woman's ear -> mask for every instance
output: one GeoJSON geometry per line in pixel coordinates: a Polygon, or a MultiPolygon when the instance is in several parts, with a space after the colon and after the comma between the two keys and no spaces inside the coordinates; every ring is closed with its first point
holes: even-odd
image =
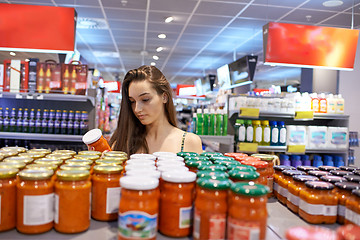
{"type": "Polygon", "coordinates": [[[168,97],[166,93],[163,93],[162,95],[162,99],[163,103],[167,103],[168,101],[168,97]]]}

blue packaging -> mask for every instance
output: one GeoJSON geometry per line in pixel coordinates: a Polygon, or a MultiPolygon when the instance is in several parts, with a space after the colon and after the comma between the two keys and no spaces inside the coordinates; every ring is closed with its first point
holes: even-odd
{"type": "Polygon", "coordinates": [[[311,162],[309,156],[307,155],[301,155],[302,166],[311,166],[311,162]]]}
{"type": "Polygon", "coordinates": [[[291,158],[291,166],[295,167],[295,168],[302,165],[301,157],[298,155],[291,155],[290,160],[291,158]]]}
{"type": "Polygon", "coordinates": [[[323,160],[324,165],[327,166],[334,166],[333,157],[329,155],[324,155],[323,160]]]}
{"type": "Polygon", "coordinates": [[[270,146],[278,146],[279,144],[279,129],[276,121],[269,121],[269,126],[270,124],[271,131],[270,146]]]}
{"type": "Polygon", "coordinates": [[[313,166],[316,167],[322,166],[324,165],[322,160],[321,156],[317,155],[314,155],[313,160],[313,166]]]}
{"type": "Polygon", "coordinates": [[[334,166],[337,167],[344,166],[345,164],[342,156],[335,156],[333,157],[334,161],[334,166]]]}
{"type": "Polygon", "coordinates": [[[284,154],[280,154],[279,157],[280,161],[280,165],[291,166],[291,163],[289,159],[289,156],[284,154]]]}

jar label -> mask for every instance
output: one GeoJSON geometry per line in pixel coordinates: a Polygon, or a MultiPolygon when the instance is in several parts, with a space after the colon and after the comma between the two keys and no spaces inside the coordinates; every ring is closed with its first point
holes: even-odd
{"type": "Polygon", "coordinates": [[[276,127],[272,129],[271,136],[271,142],[274,143],[278,143],[279,137],[279,132],[278,127],[277,129],[276,127]]]}
{"type": "Polygon", "coordinates": [[[211,214],[209,220],[209,240],[218,240],[225,239],[226,229],[226,214],[211,214]]]}
{"type": "Polygon", "coordinates": [[[261,142],[262,138],[262,129],[261,127],[257,127],[255,131],[255,142],[259,142],[257,143],[261,142]]]}
{"type": "Polygon", "coordinates": [[[158,214],[151,215],[145,212],[139,211],[126,211],[128,212],[120,213],[119,216],[118,223],[119,235],[126,238],[155,238],[157,231],[157,226],[158,214]]]}
{"type": "Polygon", "coordinates": [[[52,194],[41,195],[29,196],[25,195],[23,201],[23,224],[26,225],[41,225],[49,223],[53,221],[54,219],[54,210],[53,212],[54,204],[54,193],[50,193],[52,194]]]}
{"type": "Polygon", "coordinates": [[[54,194],[54,221],[57,225],[59,222],[59,196],[56,194],[54,194]]]}
{"type": "Polygon", "coordinates": [[[249,142],[253,142],[253,127],[247,127],[246,137],[246,141],[249,142]]]}
{"type": "Polygon", "coordinates": [[[200,237],[200,222],[201,222],[200,218],[200,214],[198,210],[196,209],[193,211],[195,212],[194,215],[194,222],[193,233],[193,237],[199,239],[200,237]]]}
{"type": "Polygon", "coordinates": [[[237,139],[241,142],[244,142],[245,140],[246,134],[246,130],[245,126],[240,126],[239,129],[238,138],[240,139],[237,139]]]}
{"type": "Polygon", "coordinates": [[[300,198],[289,192],[288,194],[288,198],[289,202],[291,202],[293,205],[298,206],[299,206],[299,204],[300,198]]]}
{"type": "Polygon", "coordinates": [[[358,225],[360,225],[360,214],[357,213],[347,208],[346,207],[345,214],[345,218],[349,221],[350,221],[355,224],[358,225]]]}
{"type": "Polygon", "coordinates": [[[117,213],[119,209],[119,205],[121,196],[121,187],[116,187],[112,188],[107,188],[106,203],[106,214],[108,214],[117,213]]]}
{"type": "Polygon", "coordinates": [[[265,127],[264,130],[264,134],[263,138],[265,143],[269,143],[270,141],[270,128],[269,127],[265,127]]]}
{"type": "Polygon", "coordinates": [[[287,188],[285,188],[279,185],[278,188],[278,193],[285,198],[289,197],[288,196],[288,192],[287,188]]]}
{"type": "Polygon", "coordinates": [[[280,131],[280,136],[279,141],[281,144],[285,144],[286,140],[286,128],[281,128],[280,131]]]}
{"type": "Polygon", "coordinates": [[[228,219],[228,223],[227,236],[229,240],[236,240],[240,239],[245,240],[256,240],[260,239],[260,223],[258,222],[235,219],[229,216],[228,219]]]}
{"type": "Polygon", "coordinates": [[[339,203],[338,208],[337,215],[340,216],[345,217],[345,213],[346,207],[344,205],[340,205],[339,203]]]}
{"type": "Polygon", "coordinates": [[[274,183],[273,190],[276,192],[278,192],[278,185],[275,181],[274,183]]]}
{"type": "Polygon", "coordinates": [[[307,213],[311,215],[315,215],[332,216],[337,216],[337,205],[331,205],[315,204],[311,204],[301,199],[300,198],[299,204],[299,208],[307,213]]]}
{"type": "Polygon", "coordinates": [[[192,207],[192,206],[188,207],[183,207],[179,209],[179,227],[180,229],[189,228],[191,225],[192,207]]]}
{"type": "Polygon", "coordinates": [[[273,191],[273,185],[274,185],[273,181],[273,177],[268,177],[267,180],[267,186],[269,187],[270,191],[271,194],[273,191]]]}

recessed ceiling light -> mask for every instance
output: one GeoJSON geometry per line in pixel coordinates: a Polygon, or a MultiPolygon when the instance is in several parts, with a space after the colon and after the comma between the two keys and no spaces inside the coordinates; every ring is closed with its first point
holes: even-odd
{"type": "Polygon", "coordinates": [[[153,57],[154,60],[159,60],[159,57],[155,55],[153,57]]]}
{"type": "Polygon", "coordinates": [[[160,34],[159,33],[158,38],[163,39],[167,38],[166,37],[166,35],[164,34],[160,34]]]}
{"type": "Polygon", "coordinates": [[[343,3],[343,1],[339,0],[327,0],[329,1],[324,1],[323,4],[323,6],[328,7],[334,7],[341,6],[343,3]]]}
{"type": "Polygon", "coordinates": [[[157,64],[154,62],[149,63],[152,65],[150,66],[155,66],[157,64]]]}
{"type": "Polygon", "coordinates": [[[77,26],[75,27],[82,29],[108,29],[108,27],[107,23],[105,19],[97,18],[78,18],[77,21],[77,26]]]}
{"type": "Polygon", "coordinates": [[[13,52],[8,53],[12,56],[16,56],[16,54],[17,53],[13,52]]]}
{"type": "Polygon", "coordinates": [[[161,52],[163,49],[163,47],[159,47],[155,50],[158,52],[161,52]]]}
{"type": "Polygon", "coordinates": [[[165,23],[169,23],[173,21],[174,19],[174,18],[170,16],[171,17],[167,17],[165,20],[165,23]]]}

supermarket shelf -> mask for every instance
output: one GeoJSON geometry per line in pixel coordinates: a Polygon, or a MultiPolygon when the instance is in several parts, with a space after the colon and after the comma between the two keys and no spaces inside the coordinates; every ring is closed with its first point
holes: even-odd
{"type": "Polygon", "coordinates": [[[90,96],[80,95],[57,94],[34,93],[18,93],[4,92],[0,92],[0,98],[19,99],[38,100],[59,101],[83,102],[91,101],[90,102],[93,106],[95,106],[95,98],[90,96]]]}
{"type": "Polygon", "coordinates": [[[82,135],[75,135],[55,134],[49,134],[29,133],[8,132],[0,132],[0,138],[5,139],[18,139],[31,140],[52,141],[57,141],[76,142],[82,142],[82,135]]]}
{"type": "Polygon", "coordinates": [[[232,145],[234,144],[234,137],[233,135],[221,136],[204,135],[199,135],[199,137],[203,140],[217,142],[221,144],[232,145]]]}
{"type": "MultiPolygon", "coordinates": [[[[318,149],[313,148],[309,149],[306,149],[306,153],[312,153],[327,154],[325,153],[332,154],[347,153],[348,149],[318,149]]],[[[287,147],[285,146],[258,146],[258,151],[261,152],[286,152],[287,147]]]]}

